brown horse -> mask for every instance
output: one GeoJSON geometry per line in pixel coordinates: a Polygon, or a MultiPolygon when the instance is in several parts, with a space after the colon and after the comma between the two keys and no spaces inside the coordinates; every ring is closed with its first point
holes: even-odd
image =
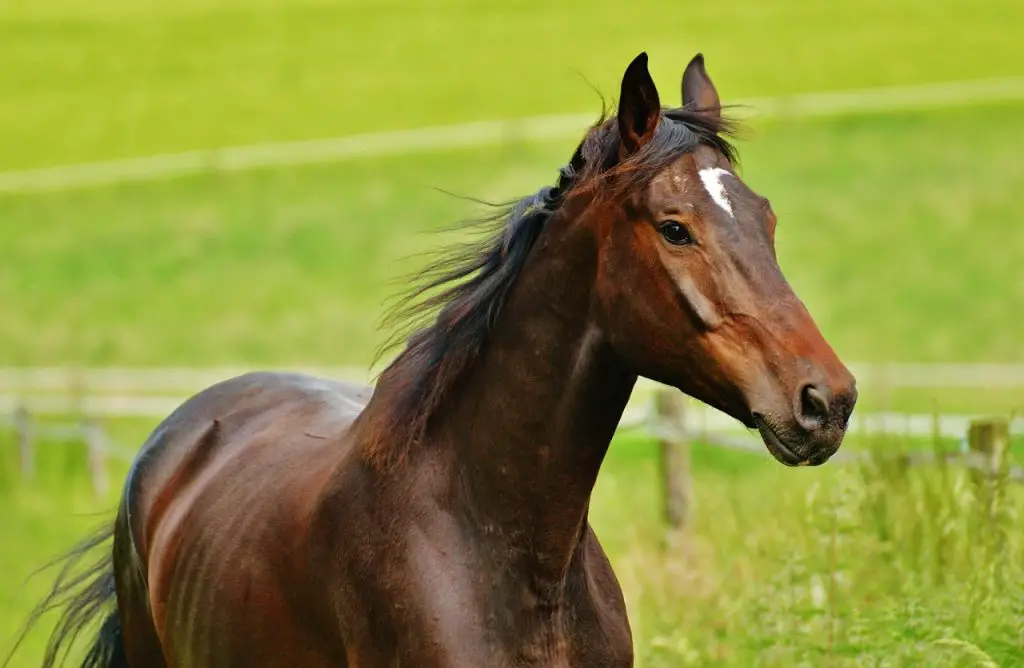
{"type": "Polygon", "coordinates": [[[856,399],[855,383],[782,276],[774,252],[775,217],[768,202],[737,177],[719,101],[699,54],[687,65],[682,81],[682,108],[663,109],[642,53],[625,71],[617,115],[591,127],[556,183],[511,207],[491,241],[429,270],[408,304],[439,312],[432,324],[415,332],[372,390],[298,375],[256,373],[225,381],[189,399],[157,428],[141,450],[127,478],[115,525],[69,554],[69,563],[112,535],[113,547],[95,567],[74,577],[66,570],[40,609],[64,606],[43,665],[50,667],[90,620],[103,618],[85,667],[520,667],[524,666],[623,667],[633,664],[631,635],[619,584],[587,520],[590,496],[607,449],[638,375],[667,383],[759,430],[769,451],[785,465],[821,464],[838,449],[856,399]]]}

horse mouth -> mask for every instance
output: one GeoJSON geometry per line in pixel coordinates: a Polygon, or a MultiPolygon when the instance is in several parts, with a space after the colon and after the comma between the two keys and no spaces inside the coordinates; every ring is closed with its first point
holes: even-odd
{"type": "Polygon", "coordinates": [[[798,466],[815,465],[822,461],[814,461],[815,457],[807,458],[800,457],[788,447],[762,415],[753,412],[753,422],[768,450],[778,461],[787,466],[794,467],[798,466]]]}

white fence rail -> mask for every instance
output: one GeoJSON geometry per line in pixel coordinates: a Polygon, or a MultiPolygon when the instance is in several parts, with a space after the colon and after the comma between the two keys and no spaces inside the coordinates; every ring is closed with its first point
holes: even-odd
{"type": "MultiPolygon", "coordinates": [[[[48,423],[41,422],[34,430],[35,437],[57,440],[81,439],[83,419],[93,426],[96,420],[123,418],[161,419],[176,409],[188,396],[218,382],[251,371],[243,367],[185,368],[128,368],[0,367],[0,422],[16,426],[26,415],[51,418],[48,423]],[[79,416],[70,422],[67,416],[79,416]]],[[[979,388],[1024,389],[1024,364],[873,364],[863,363],[850,365],[862,387],[905,388],[979,388]]],[[[928,436],[937,432],[946,438],[962,438],[976,414],[911,414],[892,412],[857,413],[850,426],[850,433],[893,434],[928,436]]],[[[704,435],[729,435],[735,444],[745,436],[749,441],[749,449],[761,450],[757,437],[728,416],[695,401],[689,410],[691,430],[704,435]]],[[[621,423],[620,429],[645,428],[653,434],[660,428],[652,412],[653,398],[660,385],[643,379],[638,385],[621,423]]],[[[369,369],[354,367],[296,367],[288,370],[355,382],[371,383],[375,374],[369,369]]],[[[93,447],[118,458],[131,458],[134,448],[117,446],[92,433],[93,447]]],[[[1024,434],[1024,415],[1010,421],[1011,434],[1024,434]]]]}
{"type": "MultiPolygon", "coordinates": [[[[21,406],[36,415],[87,415],[94,418],[163,418],[190,395],[208,386],[251,370],[243,367],[187,368],[113,368],[9,367],[0,369],[0,414],[10,414],[21,406]]],[[[862,388],[884,388],[888,391],[904,388],[1003,389],[1024,389],[1024,364],[880,364],[860,363],[850,365],[862,388]]],[[[929,435],[935,427],[934,415],[888,412],[858,414],[850,426],[853,432],[861,431],[929,435]]],[[[354,367],[296,367],[287,370],[355,382],[371,383],[375,374],[370,369],[354,367]]],[[[623,428],[644,422],[648,403],[658,384],[643,379],[638,385],[623,421],[623,428]]],[[[697,412],[699,426],[707,432],[742,432],[743,428],[726,415],[702,406],[697,412]]],[[[946,436],[962,435],[972,415],[943,414],[939,420],[939,431],[946,436]]],[[[1024,432],[1023,416],[1014,420],[1011,427],[1014,432],[1024,432]]]]}
{"type": "MultiPolygon", "coordinates": [[[[0,428],[7,426],[15,432],[23,477],[33,477],[35,440],[84,444],[94,489],[103,494],[109,487],[106,459],[132,460],[138,444],[120,445],[113,443],[102,427],[102,420],[124,418],[162,419],[176,409],[188,396],[219,382],[252,370],[239,367],[201,368],[0,368],[0,428]]],[[[692,400],[682,400],[686,416],[685,425],[658,412],[659,399],[667,396],[659,384],[641,380],[620,423],[620,430],[641,429],[663,442],[695,440],[712,446],[767,454],[758,437],[730,417],[692,400]]],[[[852,368],[862,387],[899,388],[979,388],[1024,389],[1024,365],[968,364],[853,364],[852,368]]],[[[948,414],[937,415],[879,412],[856,414],[848,430],[855,434],[939,435],[960,440],[964,451],[956,455],[973,468],[985,465],[976,453],[966,452],[966,437],[974,421],[984,416],[948,414]]],[[[350,367],[307,367],[288,370],[353,382],[371,383],[374,375],[370,370],[350,367]]],[[[1007,435],[1024,434],[1024,416],[1007,421],[1007,435]]],[[[1024,482],[1024,470],[1012,468],[1010,478],[1024,482]]]]}
{"type": "MultiPolygon", "coordinates": [[[[195,391],[214,383],[253,370],[247,367],[110,367],[88,368],[64,367],[0,367],[0,393],[64,391],[77,386],[94,391],[128,394],[133,393],[164,393],[184,390],[195,391]]],[[[849,366],[862,386],[877,386],[893,389],[904,387],[956,388],[1024,388],[1024,364],[966,363],[962,364],[872,363],[853,363],[849,366]]],[[[370,382],[375,374],[374,370],[361,367],[299,366],[286,370],[345,380],[370,382]]],[[[642,381],[641,386],[654,386],[650,381],[642,381]]]]}
{"type": "MultiPolygon", "coordinates": [[[[243,367],[183,368],[113,368],[9,367],[0,369],[0,413],[9,413],[19,406],[28,406],[34,413],[55,415],[77,413],[106,418],[129,417],[158,418],[165,416],[190,395],[216,383],[251,370],[243,367]]],[[[887,364],[855,363],[850,365],[862,388],[883,388],[888,391],[906,388],[980,389],[1024,390],[1024,364],[887,364]]],[[[933,416],[883,412],[859,416],[852,425],[853,429],[921,434],[931,433],[933,416]]],[[[372,383],[374,372],[364,367],[296,367],[287,370],[355,382],[372,383]]],[[[631,423],[641,416],[644,404],[658,384],[643,379],[638,385],[629,408],[626,422],[631,423]]],[[[708,408],[703,421],[709,430],[737,429],[735,421],[708,408]]],[[[944,433],[960,433],[971,415],[943,415],[941,422],[944,433]]],[[[1021,430],[1021,420],[1014,423],[1021,430]]]]}

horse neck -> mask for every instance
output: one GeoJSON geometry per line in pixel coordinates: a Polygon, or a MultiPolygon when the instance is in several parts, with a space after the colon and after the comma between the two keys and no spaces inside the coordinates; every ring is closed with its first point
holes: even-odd
{"type": "Polygon", "coordinates": [[[499,315],[485,349],[449,402],[443,407],[432,432],[438,444],[452,449],[453,496],[473,525],[502,544],[499,549],[523,555],[533,578],[559,583],[583,534],[590,498],[602,461],[637,378],[619,363],[592,316],[594,281],[597,275],[597,241],[586,227],[549,222],[499,315]]]}

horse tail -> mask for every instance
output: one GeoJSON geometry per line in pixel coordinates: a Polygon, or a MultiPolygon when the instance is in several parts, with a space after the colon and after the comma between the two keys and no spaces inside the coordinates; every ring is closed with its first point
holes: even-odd
{"type": "Polygon", "coordinates": [[[63,564],[49,593],[33,610],[4,665],[8,663],[30,629],[48,612],[61,609],[60,616],[48,642],[41,668],[53,668],[64,663],[75,640],[92,625],[101,620],[83,661],[82,668],[129,668],[122,640],[122,629],[116,603],[116,592],[112,546],[105,545],[113,538],[116,524],[112,524],[100,529],[43,569],[63,564]],[[104,548],[101,555],[82,569],[78,566],[96,548],[104,548]]]}

